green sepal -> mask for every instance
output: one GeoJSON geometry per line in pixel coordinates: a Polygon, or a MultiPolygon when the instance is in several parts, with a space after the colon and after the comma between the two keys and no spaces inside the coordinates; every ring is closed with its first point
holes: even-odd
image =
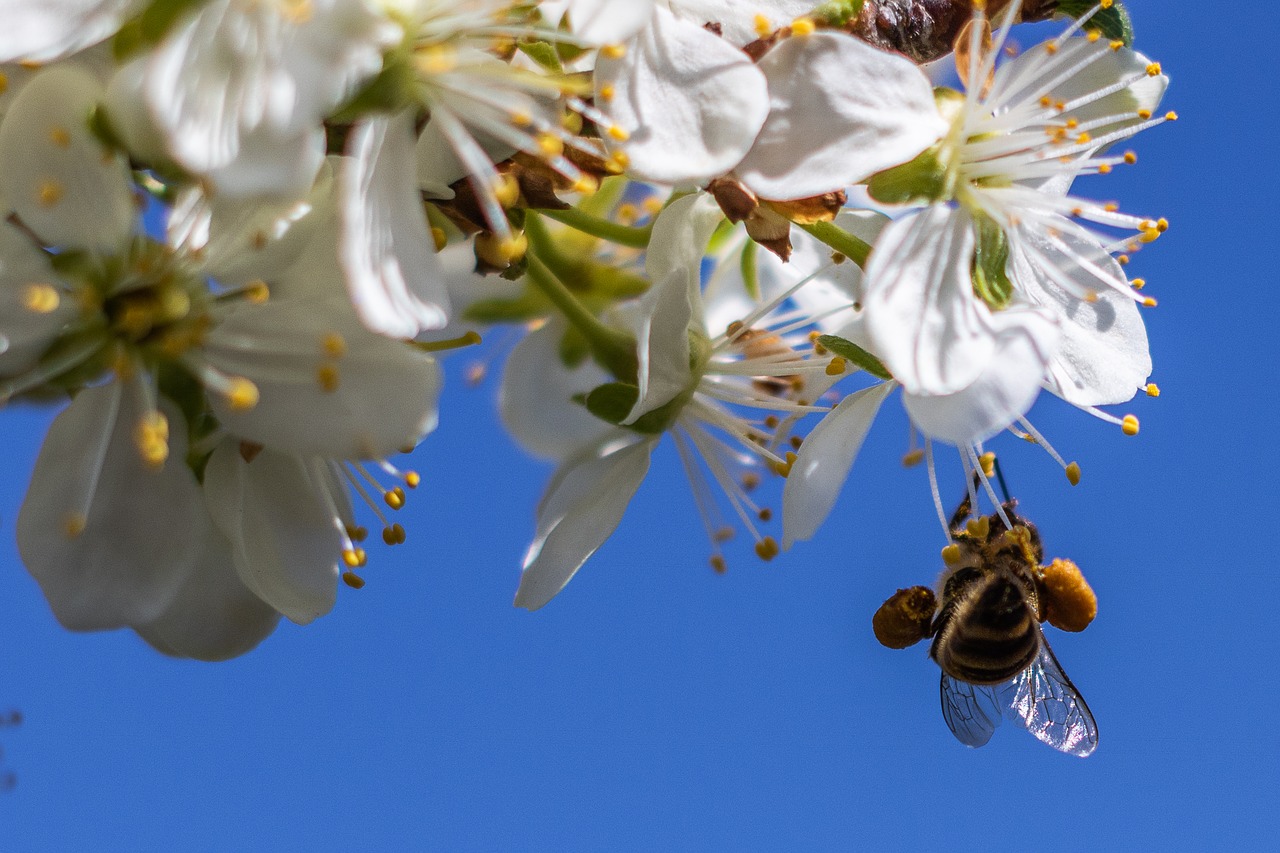
{"type": "Polygon", "coordinates": [[[111,45],[114,60],[121,63],[148,48],[159,43],[184,14],[205,4],[208,0],[154,0],[142,13],[124,24],[113,38],[111,45]]]}
{"type": "Polygon", "coordinates": [[[940,145],[934,145],[907,163],[886,170],[876,174],[868,181],[868,191],[871,197],[883,204],[927,203],[944,200],[948,194],[948,176],[946,166],[940,158],[940,145]]]}
{"type": "Polygon", "coordinates": [[[746,293],[752,300],[761,301],[757,257],[757,248],[758,244],[753,241],[748,241],[743,247],[740,259],[740,269],[746,293]]]}
{"type": "Polygon", "coordinates": [[[845,359],[870,374],[880,379],[887,380],[894,378],[881,361],[867,350],[844,338],[834,335],[822,335],[817,338],[817,343],[832,353],[845,359]]]}
{"type": "Polygon", "coordinates": [[[417,102],[416,93],[417,79],[409,49],[401,44],[385,55],[382,69],[333,114],[331,121],[339,124],[353,122],[370,113],[395,113],[417,102]]]}
{"type": "Polygon", "coordinates": [[[193,375],[181,366],[171,363],[161,363],[156,366],[157,387],[160,393],[176,405],[181,412],[187,428],[188,448],[186,463],[191,469],[199,482],[203,482],[204,471],[212,452],[208,447],[208,437],[218,430],[219,425],[208,405],[204,387],[193,375]]]}
{"type": "Polygon", "coordinates": [[[975,217],[976,233],[975,251],[972,266],[972,280],[975,294],[993,310],[1006,308],[1012,298],[1014,287],[1007,274],[1007,267],[1010,249],[1007,236],[997,223],[985,217],[975,217]]]}
{"type": "MultiPolygon", "coordinates": [[[[1131,47],[1135,38],[1130,15],[1120,0],[1116,0],[1110,8],[1099,9],[1085,25],[1086,29],[1097,29],[1108,39],[1121,41],[1126,47],[1131,47]]],[[[1096,0],[1059,0],[1056,11],[1058,16],[1063,17],[1078,18],[1087,12],[1096,5],[1096,0]]]]}
{"type": "MultiPolygon", "coordinates": [[[[639,398],[639,387],[633,384],[620,382],[613,382],[599,386],[584,396],[579,394],[575,399],[584,405],[592,414],[608,423],[621,426],[623,421],[629,414],[639,398]]],[[[643,415],[625,428],[644,435],[657,435],[669,429],[687,401],[685,397],[679,396],[667,404],[643,415]]]]}
{"type": "Polygon", "coordinates": [[[828,27],[843,27],[851,20],[858,15],[864,4],[865,0],[829,0],[815,8],[810,15],[819,26],[828,27]]]}
{"type": "Polygon", "coordinates": [[[563,64],[559,53],[555,46],[545,41],[526,41],[518,44],[518,49],[541,67],[553,73],[560,74],[564,71],[563,64]]]}

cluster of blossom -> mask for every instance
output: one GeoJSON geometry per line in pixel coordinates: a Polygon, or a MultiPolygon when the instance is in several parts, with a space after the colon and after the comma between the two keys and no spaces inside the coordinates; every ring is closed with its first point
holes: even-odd
{"type": "Polygon", "coordinates": [[[1044,444],[1024,416],[1041,388],[1132,433],[1137,422],[1098,410],[1154,390],[1139,291],[1122,266],[1167,225],[1070,194],[1072,181],[1134,161],[1115,144],[1172,117],[1156,112],[1167,81],[1157,64],[1131,49],[1128,16],[1117,3],[1073,0],[755,0],[2,0],[0,125],[0,397],[63,406],[46,435],[16,527],[20,554],[62,624],[77,631],[129,627],[166,654],[221,660],[254,648],[283,617],[304,624],[332,608],[340,579],[359,588],[367,520],[377,518],[388,546],[406,539],[389,517],[420,479],[387,459],[416,446],[436,425],[443,352],[467,346],[499,323],[520,331],[501,378],[501,420],[531,453],[560,461],[539,507],[515,602],[532,610],[549,602],[616,528],[667,434],[686,469],[719,571],[728,534],[745,527],[763,560],[813,535],[830,512],[879,407],[898,388],[932,470],[933,441],[958,447],[967,471],[979,471],[983,443],[1006,428],[1044,444]],[[772,514],[751,495],[762,482],[782,477],[782,544],[764,532],[772,514]],[[1062,19],[1054,39],[1018,52],[1009,33],[1024,20],[1062,19]],[[954,67],[962,83],[933,81],[954,67]]]}

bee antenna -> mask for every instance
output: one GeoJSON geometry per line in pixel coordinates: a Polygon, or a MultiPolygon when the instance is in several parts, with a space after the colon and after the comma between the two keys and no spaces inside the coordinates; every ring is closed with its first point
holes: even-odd
{"type": "Polygon", "coordinates": [[[994,471],[1005,503],[1010,503],[1012,502],[998,457],[993,459],[994,471]]]}

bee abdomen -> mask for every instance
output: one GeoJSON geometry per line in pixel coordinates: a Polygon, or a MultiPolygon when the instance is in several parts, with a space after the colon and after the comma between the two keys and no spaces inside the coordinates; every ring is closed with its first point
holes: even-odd
{"type": "Polygon", "coordinates": [[[1010,580],[997,576],[989,576],[967,590],[940,626],[930,653],[942,669],[953,678],[973,684],[997,684],[1011,679],[1031,664],[1039,650],[1039,632],[1035,617],[1023,594],[1010,580]]]}

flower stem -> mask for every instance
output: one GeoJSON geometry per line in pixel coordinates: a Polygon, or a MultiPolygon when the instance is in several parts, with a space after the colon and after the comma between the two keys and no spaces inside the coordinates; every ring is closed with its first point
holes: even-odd
{"type": "Polygon", "coordinates": [[[855,236],[829,222],[820,221],[809,224],[795,223],[814,237],[846,257],[860,267],[864,267],[872,247],[868,244],[855,236]]]}
{"type": "Polygon", "coordinates": [[[536,255],[530,254],[527,258],[527,278],[563,315],[585,338],[596,361],[610,371],[618,381],[635,383],[638,375],[638,362],[636,352],[636,341],[629,334],[609,327],[592,314],[549,268],[536,255]]]}
{"type": "Polygon", "coordinates": [[[576,208],[569,208],[561,210],[539,209],[540,214],[587,234],[624,246],[642,249],[648,247],[652,225],[638,227],[622,225],[584,212],[576,208]]]}
{"type": "Polygon", "coordinates": [[[414,341],[410,344],[420,350],[428,353],[453,350],[480,344],[482,339],[476,331],[469,331],[458,337],[444,340],[423,342],[414,341]]]}

